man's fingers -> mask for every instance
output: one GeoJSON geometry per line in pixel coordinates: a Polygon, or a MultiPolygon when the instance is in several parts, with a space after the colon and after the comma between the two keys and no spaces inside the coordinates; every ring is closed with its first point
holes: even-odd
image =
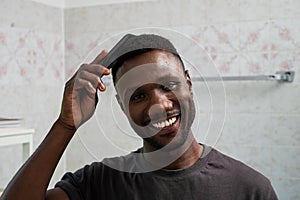
{"type": "Polygon", "coordinates": [[[91,82],[83,79],[78,79],[77,78],[76,83],[74,88],[75,90],[85,88],[86,91],[91,94],[91,95],[96,93],[96,90],[91,82]]]}
{"type": "Polygon", "coordinates": [[[91,73],[88,71],[81,71],[79,77],[81,78],[91,82],[95,89],[97,88],[102,91],[106,90],[105,89],[105,86],[103,82],[99,76],[93,73],[91,73]]]}
{"type": "Polygon", "coordinates": [[[110,69],[107,68],[99,64],[83,64],[78,71],[82,71],[85,70],[98,75],[100,77],[102,77],[104,75],[109,75],[110,73],[110,69]]]}
{"type": "Polygon", "coordinates": [[[95,84],[92,84],[101,91],[105,91],[106,88],[101,79],[102,76],[104,75],[108,75],[110,74],[110,70],[103,66],[98,64],[92,64],[88,65],[84,64],[86,65],[82,65],[80,70],[79,71],[79,77],[88,80],[93,80],[91,81],[95,84]]]}
{"type": "Polygon", "coordinates": [[[108,51],[107,50],[103,50],[94,60],[91,64],[98,64],[108,53],[108,51]]]}
{"type": "Polygon", "coordinates": [[[108,75],[110,74],[110,70],[108,68],[101,66],[103,65],[95,64],[89,64],[91,65],[86,65],[82,68],[85,70],[90,71],[88,72],[96,74],[100,77],[102,77],[104,75],[108,75]]]}
{"type": "Polygon", "coordinates": [[[78,89],[85,88],[91,93],[96,93],[97,88],[98,89],[101,91],[105,91],[106,88],[99,76],[86,70],[83,70],[79,72],[76,78],[75,85],[75,89],[78,89]],[[90,88],[92,87],[93,89],[90,88]]]}

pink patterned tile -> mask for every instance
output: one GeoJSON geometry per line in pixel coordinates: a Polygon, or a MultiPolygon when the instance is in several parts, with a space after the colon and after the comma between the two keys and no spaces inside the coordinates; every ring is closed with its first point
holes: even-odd
{"type": "Polygon", "coordinates": [[[230,76],[239,75],[239,67],[240,69],[239,63],[240,63],[238,55],[234,53],[230,54],[219,54],[217,55],[217,59],[215,60],[215,64],[217,67],[217,68],[221,75],[230,76]]]}
{"type": "MultiPolygon", "coordinates": [[[[66,42],[66,47],[67,49],[65,53],[65,60],[66,76],[67,80],[76,70],[82,63],[86,62],[86,63],[91,61],[90,56],[91,51],[95,49],[103,49],[108,49],[103,42],[104,41],[109,38],[109,34],[100,32],[100,33],[95,34],[93,33],[89,33],[83,34],[79,36],[73,37],[69,37],[67,41],[66,42]]],[[[100,52],[96,52],[97,55],[101,52],[99,51],[100,52]]]]}
{"type": "Polygon", "coordinates": [[[2,77],[0,81],[2,83],[6,83],[13,80],[16,85],[25,81],[28,83],[56,84],[62,81],[62,77],[56,77],[54,73],[50,73],[52,66],[61,67],[61,62],[63,58],[62,53],[62,48],[59,52],[60,42],[60,36],[54,34],[43,32],[39,32],[35,30],[18,29],[16,28],[12,29],[8,28],[8,29],[2,28],[4,29],[0,29],[0,33],[5,36],[5,41],[0,46],[0,53],[2,58],[0,62],[2,77]],[[47,79],[42,77],[47,76],[47,79]]]}
{"type": "Polygon", "coordinates": [[[0,76],[5,76],[7,72],[7,66],[0,66],[0,76]]]}
{"type": "Polygon", "coordinates": [[[21,77],[24,77],[26,74],[26,69],[22,67],[19,69],[19,73],[21,77]]]}
{"type": "Polygon", "coordinates": [[[24,37],[20,37],[19,40],[19,48],[23,48],[25,45],[25,38],[24,37]]]}
{"type": "Polygon", "coordinates": [[[61,44],[61,41],[57,41],[54,43],[54,46],[53,50],[55,51],[59,51],[59,50],[63,51],[61,44]]]}
{"type": "Polygon", "coordinates": [[[6,35],[4,33],[0,33],[0,44],[4,45],[6,42],[6,35]]]}
{"type": "Polygon", "coordinates": [[[39,49],[43,49],[44,47],[44,41],[39,39],[37,41],[37,45],[39,49]]]}
{"type": "Polygon", "coordinates": [[[294,80],[296,83],[300,83],[300,51],[298,51],[294,53],[295,57],[294,61],[292,67],[293,65],[292,70],[294,70],[295,71],[295,75],[294,80]]]}
{"type": "Polygon", "coordinates": [[[71,42],[67,42],[66,45],[66,50],[69,51],[70,51],[74,50],[74,44],[71,42]]]}
{"type": "Polygon", "coordinates": [[[240,55],[240,75],[245,75],[243,76],[251,75],[255,75],[272,74],[274,73],[272,68],[270,66],[269,56],[268,53],[262,52],[246,52],[240,55]]]}
{"type": "Polygon", "coordinates": [[[223,53],[232,53],[237,51],[239,46],[237,45],[239,44],[237,39],[238,37],[238,24],[233,23],[231,24],[227,24],[213,25],[209,26],[204,30],[203,35],[203,43],[206,48],[210,48],[216,52],[223,53]]]}
{"type": "Polygon", "coordinates": [[[61,78],[61,71],[57,69],[55,71],[55,77],[57,78],[61,78]]]}
{"type": "Polygon", "coordinates": [[[270,59],[270,64],[274,70],[290,70],[295,69],[295,67],[298,67],[294,65],[294,64],[296,60],[296,55],[292,52],[280,52],[275,56],[277,57],[272,57],[272,59],[270,59]]]}
{"type": "Polygon", "coordinates": [[[299,20],[293,19],[288,19],[286,20],[274,20],[271,22],[270,33],[270,43],[274,45],[277,48],[271,51],[277,51],[296,50],[300,50],[300,27],[299,20]]]}
{"type": "Polygon", "coordinates": [[[44,68],[40,68],[39,67],[38,72],[39,77],[44,77],[45,73],[45,69],[44,68]]]}
{"type": "MultiPolygon", "coordinates": [[[[204,37],[204,33],[207,31],[208,27],[209,26],[197,26],[195,27],[191,27],[185,28],[183,29],[183,33],[190,36],[194,41],[198,43],[202,46],[204,46],[204,41],[205,43],[204,37]]],[[[182,28],[178,27],[177,30],[177,31],[181,32],[182,28]]]]}
{"type": "Polygon", "coordinates": [[[269,22],[267,21],[257,21],[253,22],[244,22],[239,24],[239,50],[244,52],[248,52],[250,51],[254,52],[261,51],[267,51],[269,50],[265,47],[269,45],[269,22]]]}

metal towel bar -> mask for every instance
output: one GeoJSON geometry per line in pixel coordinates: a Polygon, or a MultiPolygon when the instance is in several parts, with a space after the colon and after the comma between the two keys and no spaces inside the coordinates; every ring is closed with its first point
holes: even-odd
{"type": "MultiPolygon", "coordinates": [[[[293,82],[295,73],[294,71],[279,71],[272,75],[263,75],[243,76],[226,76],[220,77],[191,77],[192,81],[196,82],[213,81],[264,81],[262,80],[268,81],[287,82],[293,82]]],[[[112,83],[112,79],[111,76],[105,77],[107,76],[103,77],[103,81],[107,86],[111,84],[112,83]]]]}
{"type": "Polygon", "coordinates": [[[244,76],[232,76],[214,77],[194,77],[193,76],[192,81],[259,81],[263,80],[268,81],[289,82],[293,82],[295,73],[294,71],[279,71],[272,75],[262,75],[244,76]]]}

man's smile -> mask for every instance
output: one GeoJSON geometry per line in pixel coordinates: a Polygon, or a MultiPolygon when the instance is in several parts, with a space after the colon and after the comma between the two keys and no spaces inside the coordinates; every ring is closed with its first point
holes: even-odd
{"type": "Polygon", "coordinates": [[[156,133],[155,134],[155,135],[160,136],[171,136],[171,135],[175,136],[177,133],[179,129],[180,123],[180,114],[179,114],[168,117],[166,120],[165,120],[154,122],[156,123],[151,123],[150,128],[151,126],[156,133]]]}
{"type": "Polygon", "coordinates": [[[171,117],[173,118],[170,118],[160,122],[152,123],[152,127],[153,126],[156,128],[164,128],[173,124],[174,124],[174,122],[178,119],[175,117],[171,117]]]}

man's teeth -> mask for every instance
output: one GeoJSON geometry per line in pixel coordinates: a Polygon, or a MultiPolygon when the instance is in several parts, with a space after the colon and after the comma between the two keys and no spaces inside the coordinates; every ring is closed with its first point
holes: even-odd
{"type": "Polygon", "coordinates": [[[154,127],[159,128],[163,128],[167,126],[169,126],[173,124],[174,124],[175,120],[176,122],[176,117],[173,117],[169,119],[161,122],[153,123],[152,124],[154,127]]]}

